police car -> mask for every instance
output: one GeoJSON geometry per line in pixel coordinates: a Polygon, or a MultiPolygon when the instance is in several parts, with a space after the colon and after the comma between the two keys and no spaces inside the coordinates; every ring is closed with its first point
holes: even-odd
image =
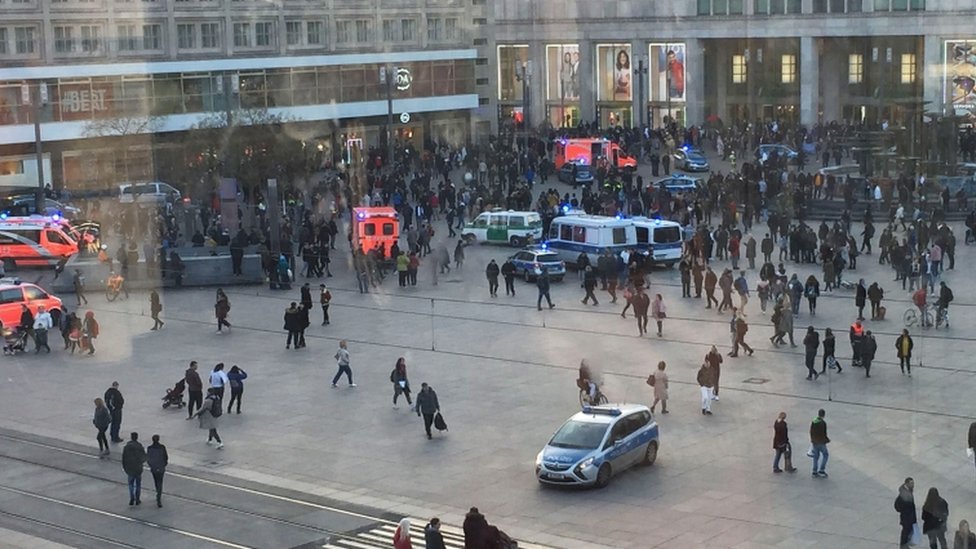
{"type": "Polygon", "coordinates": [[[508,259],[515,265],[515,275],[523,277],[526,282],[536,279],[544,267],[553,282],[562,280],[566,272],[565,262],[559,259],[559,255],[543,246],[526,248],[513,255],[508,259]]]}
{"type": "Polygon", "coordinates": [[[652,465],[656,460],[659,443],[659,428],[647,406],[632,404],[613,404],[615,405],[586,406],[562,425],[549,442],[537,456],[535,469],[538,481],[543,484],[557,485],[605,487],[613,476],[636,464],[652,465]]]}

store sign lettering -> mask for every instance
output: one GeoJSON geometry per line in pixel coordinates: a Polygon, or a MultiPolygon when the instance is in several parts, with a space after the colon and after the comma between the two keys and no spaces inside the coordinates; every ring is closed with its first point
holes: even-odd
{"type": "Polygon", "coordinates": [[[106,103],[106,90],[69,90],[62,92],[61,98],[61,111],[65,113],[82,113],[102,111],[108,110],[106,103]]]}

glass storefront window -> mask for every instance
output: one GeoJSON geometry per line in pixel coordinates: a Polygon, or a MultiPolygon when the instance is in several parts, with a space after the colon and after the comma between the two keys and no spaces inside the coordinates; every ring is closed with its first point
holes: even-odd
{"type": "Polygon", "coordinates": [[[244,73],[240,75],[239,84],[239,91],[240,103],[242,108],[252,108],[259,109],[267,107],[266,81],[264,72],[257,72],[253,73],[244,73]]]}
{"type": "Polygon", "coordinates": [[[326,104],[337,103],[341,101],[340,84],[340,72],[338,67],[320,67],[316,69],[318,104],[326,104]]]}
{"type": "Polygon", "coordinates": [[[162,115],[179,113],[183,113],[182,86],[181,74],[172,74],[170,75],[156,75],[153,79],[153,92],[151,112],[155,115],[162,115]]]}
{"type": "MultiPolygon", "coordinates": [[[[364,68],[361,66],[355,66],[349,67],[345,66],[340,68],[341,96],[341,102],[356,102],[364,100],[364,88],[366,84],[366,78],[364,75],[364,68]]],[[[378,71],[370,71],[370,77],[376,82],[378,82],[379,75],[378,71]]]]}
{"type": "Polygon", "coordinates": [[[284,107],[293,105],[292,90],[291,73],[290,69],[280,69],[278,70],[269,70],[267,74],[267,83],[268,107],[284,107]]]}

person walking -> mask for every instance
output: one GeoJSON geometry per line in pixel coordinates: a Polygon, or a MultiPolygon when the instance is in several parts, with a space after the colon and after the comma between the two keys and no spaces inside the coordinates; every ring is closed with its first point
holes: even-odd
{"type": "Polygon", "coordinates": [[[705,271],[704,285],[706,296],[706,309],[711,309],[713,303],[717,306],[719,305],[719,301],[715,297],[715,289],[718,283],[718,277],[712,270],[710,266],[706,266],[705,271]]]}
{"type": "Polygon", "coordinates": [[[231,397],[226,411],[230,415],[232,406],[236,403],[236,413],[241,414],[240,408],[244,390],[244,381],[248,376],[246,372],[238,366],[234,364],[227,375],[228,381],[231,391],[231,397]]]}
{"type": "Polygon", "coordinates": [[[49,355],[51,351],[48,342],[48,332],[53,326],[53,320],[51,314],[47,312],[44,306],[39,306],[37,314],[34,319],[33,326],[35,341],[35,354],[39,353],[43,347],[49,355]]]}
{"type": "Polygon", "coordinates": [[[431,426],[434,420],[434,416],[440,411],[438,398],[436,393],[425,381],[421,387],[416,399],[416,410],[418,416],[423,416],[425,430],[428,440],[432,440],[431,426]]]}
{"type": "Polygon", "coordinates": [[[399,356],[394,368],[391,372],[390,379],[394,386],[393,407],[398,408],[397,401],[400,395],[404,395],[409,405],[412,407],[411,392],[407,376],[405,358],[399,356]]]}
{"type": "Polygon", "coordinates": [[[163,309],[158,292],[154,288],[149,295],[151,317],[154,321],[154,325],[151,329],[152,332],[162,328],[165,323],[158,318],[163,309]]]}
{"type": "Polygon", "coordinates": [[[494,258],[489,263],[486,267],[486,276],[488,280],[490,297],[497,297],[498,283],[498,278],[500,273],[500,269],[494,258]]]}
{"type": "Polygon", "coordinates": [[[877,343],[871,331],[867,330],[861,346],[861,363],[865,370],[865,374],[867,378],[870,378],[870,369],[877,350],[877,343]]]}
{"type": "Polygon", "coordinates": [[[901,373],[906,374],[911,378],[911,359],[914,343],[909,333],[908,329],[903,329],[901,335],[896,339],[895,346],[898,359],[899,357],[901,373]]]}
{"type": "Polygon", "coordinates": [[[515,296],[514,277],[515,279],[515,265],[511,258],[501,265],[501,273],[504,278],[506,286],[506,295],[515,296]]]}
{"type": "Polygon", "coordinates": [[[109,443],[106,437],[106,432],[110,427],[112,418],[111,413],[105,405],[103,399],[95,397],[94,402],[95,408],[93,420],[93,424],[96,428],[97,432],[96,439],[99,446],[99,458],[102,459],[110,454],[110,450],[109,443]]]}
{"type": "Polygon", "coordinates": [[[869,287],[867,291],[867,296],[871,306],[871,320],[883,320],[882,309],[881,303],[884,296],[884,291],[877,282],[873,282],[869,287]]]}
{"type": "Polygon", "coordinates": [[[807,380],[816,380],[820,375],[815,369],[815,360],[820,344],[820,339],[819,335],[813,326],[808,326],[807,334],[804,338],[803,342],[805,349],[805,363],[808,370],[807,380]]]}
{"type": "Polygon", "coordinates": [[[899,487],[897,496],[894,503],[894,508],[899,515],[899,522],[901,529],[899,540],[899,545],[900,549],[908,549],[911,544],[914,530],[917,523],[917,513],[913,495],[914,483],[913,478],[909,477],[904,480],[903,485],[899,487]]]}
{"type": "Polygon", "coordinates": [[[459,271],[462,269],[465,258],[465,244],[463,239],[459,239],[454,249],[454,253],[455,269],[459,271]]]}
{"type": "Polygon", "coordinates": [[[660,401],[662,408],[662,414],[668,414],[667,406],[668,394],[668,377],[665,371],[666,365],[665,361],[660,361],[657,366],[657,370],[649,376],[648,381],[653,388],[654,399],[651,408],[651,412],[654,413],[656,406],[660,401]]]}
{"type": "Polygon", "coordinates": [[[928,537],[930,549],[948,549],[947,539],[946,541],[947,523],[949,512],[949,506],[945,499],[940,496],[937,488],[931,487],[928,492],[924,503],[923,504],[921,516],[922,520],[922,534],[928,537]]]}
{"type": "Polygon", "coordinates": [[[773,473],[782,473],[784,469],[780,469],[779,465],[781,458],[785,457],[785,471],[792,473],[798,470],[792,464],[792,449],[789,440],[788,429],[788,425],[786,421],[787,414],[781,411],[774,423],[774,431],[773,448],[775,452],[773,464],[773,473]]]}
{"type": "Polygon", "coordinates": [[[735,280],[733,286],[740,299],[740,302],[738,310],[741,316],[746,316],[745,308],[749,301],[749,288],[744,269],[735,280]]]}
{"type": "Polygon", "coordinates": [[[819,409],[817,417],[812,422],[810,428],[810,435],[813,464],[812,476],[823,478],[829,477],[826,471],[826,465],[829,458],[829,453],[827,447],[830,441],[827,432],[827,424],[825,421],[825,409],[819,409]]]}
{"type": "Polygon", "coordinates": [[[858,310],[858,314],[857,319],[864,321],[863,310],[866,305],[867,297],[867,289],[865,280],[862,277],[859,281],[856,287],[855,302],[856,307],[858,310]]]}
{"type": "Polygon", "coordinates": [[[590,265],[584,268],[583,277],[583,281],[582,285],[585,291],[585,295],[581,302],[583,304],[587,304],[591,298],[594,306],[600,305],[599,304],[598,300],[594,293],[597,282],[597,277],[596,273],[590,265]]]}
{"type": "Polygon", "coordinates": [[[542,267],[541,272],[537,277],[536,283],[538,291],[537,308],[538,312],[542,310],[541,304],[544,296],[550,309],[554,308],[555,306],[552,301],[550,295],[550,278],[546,267],[542,267]]]}
{"type": "Polygon", "coordinates": [[[82,305],[83,301],[85,305],[89,304],[85,295],[85,282],[81,270],[76,268],[73,277],[73,285],[76,295],[78,308],[82,305]]]}
{"type": "Polygon", "coordinates": [[[208,430],[208,439],[207,444],[209,445],[215,440],[217,444],[217,449],[222,449],[224,446],[217,430],[219,419],[222,414],[222,398],[215,388],[211,387],[208,391],[202,406],[195,416],[199,419],[199,428],[208,430]]]}
{"type": "Polygon", "coordinates": [[[293,342],[297,350],[299,347],[299,328],[301,321],[297,302],[291,302],[289,307],[285,310],[283,318],[283,328],[287,331],[286,350],[291,348],[293,342]]]}
{"type": "Polygon", "coordinates": [[[410,522],[409,518],[402,518],[394,532],[393,539],[393,545],[394,549],[412,549],[412,546],[410,530],[410,522]]]}
{"type": "Polygon", "coordinates": [[[124,446],[121,459],[122,467],[128,478],[129,501],[129,505],[140,505],[141,482],[143,471],[143,465],[147,459],[146,452],[142,444],[138,442],[138,433],[132,432],[130,435],[130,441],[124,446]]]}
{"type": "Polygon", "coordinates": [[[106,406],[111,414],[110,438],[113,443],[119,443],[124,441],[119,435],[122,419],[122,411],[124,403],[124,399],[118,388],[120,383],[113,381],[110,388],[106,390],[105,394],[103,395],[106,406]]]}
{"type": "Polygon", "coordinates": [[[825,331],[823,341],[823,355],[822,368],[820,372],[821,375],[825,374],[828,367],[832,369],[836,368],[838,374],[842,373],[842,369],[839,362],[835,359],[836,339],[831,328],[826,328],[825,331]]]}
{"type": "Polygon", "coordinates": [[[165,446],[160,443],[160,435],[154,434],[152,437],[152,444],[146,448],[147,461],[146,460],[153,478],[156,492],[156,501],[158,509],[162,507],[161,499],[163,487],[163,480],[166,467],[168,464],[168,454],[165,446]]]}
{"type": "Polygon", "coordinates": [[[223,334],[222,329],[225,325],[230,330],[231,325],[227,320],[231,307],[229,299],[226,295],[222,288],[218,288],[216,292],[215,315],[217,322],[217,334],[223,334]]]}
{"type": "Polygon", "coordinates": [[[630,298],[630,302],[633,307],[636,320],[640,337],[647,333],[648,316],[648,312],[651,303],[650,298],[645,292],[642,284],[637,284],[634,295],[630,298]]]}
{"type": "Polygon", "coordinates": [[[224,398],[225,388],[229,383],[229,379],[224,369],[225,365],[222,362],[215,365],[210,375],[209,380],[210,386],[221,400],[224,398]]]}
{"type": "Polygon", "coordinates": [[[651,314],[655,319],[657,327],[657,336],[662,338],[663,321],[666,316],[666,307],[661,294],[656,294],[654,300],[651,305],[651,314]]]}
{"type": "Polygon", "coordinates": [[[958,529],[954,537],[953,549],[976,549],[976,534],[971,531],[968,521],[962,519],[959,524],[958,529]]]}
{"type": "Polygon", "coordinates": [[[815,316],[816,312],[817,300],[820,295],[820,285],[819,281],[815,276],[811,274],[806,281],[804,287],[804,294],[808,301],[809,312],[811,316],[815,316]]]}
{"type": "Polygon", "coordinates": [[[746,343],[744,339],[748,331],[748,325],[744,319],[740,317],[735,317],[733,326],[734,328],[734,336],[735,338],[732,353],[728,356],[735,357],[739,356],[738,355],[740,345],[751,357],[754,353],[754,350],[746,343]]]}
{"type": "Polygon", "coordinates": [[[203,386],[201,377],[197,371],[198,365],[197,361],[191,361],[184,375],[184,379],[188,394],[188,415],[186,419],[189,420],[193,418],[194,403],[198,409],[202,407],[203,395],[203,386]]]}
{"type": "Polygon", "coordinates": [[[721,366],[723,359],[720,353],[715,345],[712,345],[708,353],[705,355],[703,360],[709,365],[712,378],[712,391],[711,400],[717,401],[720,400],[719,393],[720,384],[721,366]]]}
{"type": "Polygon", "coordinates": [[[323,314],[323,320],[322,325],[325,326],[330,324],[329,308],[331,303],[332,295],[331,293],[325,284],[320,284],[320,303],[323,314]]]}
{"type": "Polygon", "coordinates": [[[96,319],[93,311],[87,311],[83,320],[81,333],[82,337],[82,348],[88,348],[88,355],[93,355],[95,352],[94,341],[99,335],[99,325],[96,319]]]}
{"type": "Polygon", "coordinates": [[[704,361],[697,374],[696,378],[700,388],[702,415],[712,415],[711,408],[711,403],[713,394],[712,392],[714,384],[713,372],[708,361],[704,361]]]}
{"type": "Polygon", "coordinates": [[[430,519],[429,523],[425,527],[424,531],[425,537],[425,549],[446,549],[443,536],[439,530],[440,528],[440,519],[436,517],[430,519]]]}
{"type": "Polygon", "coordinates": [[[347,347],[347,341],[342,339],[339,343],[339,347],[334,356],[337,362],[338,370],[332,381],[332,388],[337,388],[337,383],[343,374],[346,374],[350,388],[358,386],[353,381],[352,372],[350,366],[350,354],[347,347]]]}
{"type": "Polygon", "coordinates": [[[300,301],[301,306],[307,309],[311,309],[313,303],[312,298],[310,284],[307,282],[305,282],[300,289],[300,301]]]}
{"type": "Polygon", "coordinates": [[[734,307],[731,296],[734,282],[731,270],[725,269],[717,282],[722,293],[722,300],[718,307],[718,312],[722,312],[727,309],[730,309],[734,307]]]}

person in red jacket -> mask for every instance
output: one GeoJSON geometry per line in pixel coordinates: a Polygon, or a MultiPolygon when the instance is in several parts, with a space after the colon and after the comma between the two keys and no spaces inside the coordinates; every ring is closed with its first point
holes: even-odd
{"type": "Polygon", "coordinates": [[[394,549],[412,549],[412,545],[410,533],[410,522],[408,518],[402,518],[400,521],[398,526],[395,531],[393,538],[393,543],[394,549]]]}

